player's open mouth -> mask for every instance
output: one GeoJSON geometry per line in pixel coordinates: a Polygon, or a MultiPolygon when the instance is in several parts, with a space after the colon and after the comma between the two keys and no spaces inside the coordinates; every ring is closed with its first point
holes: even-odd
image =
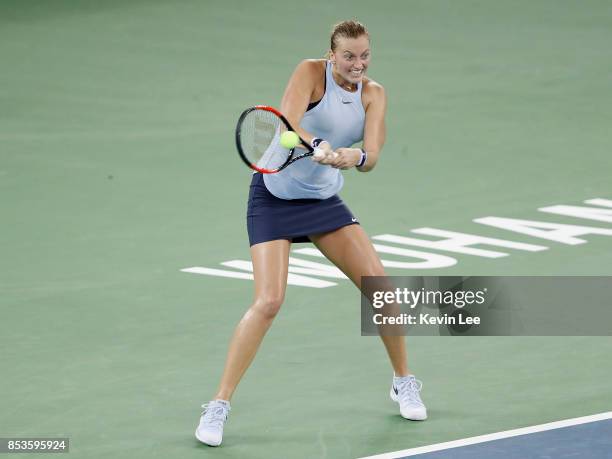
{"type": "Polygon", "coordinates": [[[350,72],[352,76],[361,76],[363,74],[363,70],[351,70],[351,72],[350,72]]]}

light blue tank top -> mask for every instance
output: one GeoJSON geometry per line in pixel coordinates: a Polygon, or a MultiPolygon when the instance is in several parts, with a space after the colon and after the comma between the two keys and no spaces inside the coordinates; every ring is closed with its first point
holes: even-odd
{"type": "MultiPolygon", "coordinates": [[[[357,92],[350,92],[345,90],[336,83],[332,75],[332,62],[326,61],[326,83],[325,92],[320,102],[313,108],[305,113],[300,124],[301,128],[319,138],[327,140],[334,150],[341,147],[350,147],[363,139],[365,120],[365,111],[361,100],[362,84],[359,82],[357,92]]],[[[321,165],[308,158],[304,158],[292,164],[277,174],[264,174],[264,182],[269,191],[275,196],[282,199],[326,199],[339,192],[343,185],[344,179],[340,171],[327,165],[321,165]]]]}

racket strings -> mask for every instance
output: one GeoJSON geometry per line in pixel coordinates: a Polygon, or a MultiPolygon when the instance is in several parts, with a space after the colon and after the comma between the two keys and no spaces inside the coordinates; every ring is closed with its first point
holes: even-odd
{"type": "Polygon", "coordinates": [[[243,151],[250,162],[260,168],[271,169],[277,169],[287,161],[289,150],[280,146],[280,133],[285,130],[283,122],[275,114],[265,110],[257,109],[247,114],[242,123],[240,131],[240,139],[243,151]]]}

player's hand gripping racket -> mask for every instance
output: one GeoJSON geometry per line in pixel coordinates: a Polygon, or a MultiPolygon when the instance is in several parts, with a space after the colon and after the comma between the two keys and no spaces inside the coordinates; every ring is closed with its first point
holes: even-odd
{"type": "Polygon", "coordinates": [[[245,110],[239,118],[236,129],[236,146],[241,158],[247,166],[256,171],[263,173],[277,173],[296,161],[303,158],[315,155],[324,155],[321,150],[315,149],[295,133],[297,144],[291,148],[281,146],[281,136],[288,131],[295,132],[286,118],[276,109],[268,106],[258,105],[245,110]],[[297,147],[304,152],[296,152],[297,147]]]}

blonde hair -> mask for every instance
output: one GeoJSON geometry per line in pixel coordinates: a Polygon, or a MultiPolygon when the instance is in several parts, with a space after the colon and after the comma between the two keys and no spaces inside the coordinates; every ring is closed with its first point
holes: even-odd
{"type": "Polygon", "coordinates": [[[328,59],[331,57],[331,53],[336,51],[338,37],[349,38],[357,38],[365,34],[369,38],[369,33],[365,25],[354,19],[352,20],[346,20],[338,23],[333,26],[330,38],[330,50],[326,51],[325,58],[328,59]]]}

